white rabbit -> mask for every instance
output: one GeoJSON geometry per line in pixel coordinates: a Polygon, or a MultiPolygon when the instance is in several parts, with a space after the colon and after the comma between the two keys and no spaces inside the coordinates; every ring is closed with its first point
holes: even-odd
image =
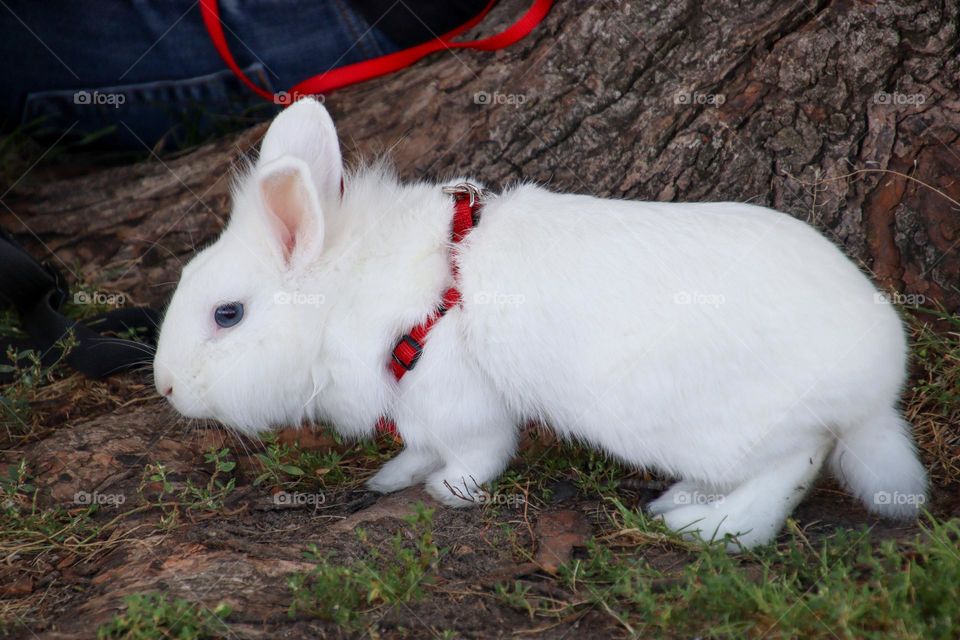
{"type": "Polygon", "coordinates": [[[534,185],[519,185],[485,201],[480,221],[455,251],[462,302],[434,325],[416,367],[398,383],[387,367],[396,339],[435,310],[443,291],[455,281],[450,265],[453,200],[437,183],[400,184],[389,171],[375,165],[345,176],[336,131],[323,105],[303,99],[277,117],[266,135],[258,162],[235,188],[232,218],[220,238],[186,265],[163,324],[155,361],[156,386],[184,416],[216,419],[250,435],[280,425],[326,421],[348,437],[372,436],[379,417],[393,418],[406,448],[368,482],[372,489],[388,493],[423,481],[434,498],[451,505],[471,504],[448,489],[474,493],[504,470],[516,450],[519,426],[532,420],[547,424],[561,436],[596,447],[632,466],[657,468],[682,480],[649,507],[672,528],[711,538],[734,534],[745,547],[769,542],[815,480],[826,459],[836,477],[873,512],[898,518],[914,517],[925,496],[926,476],[897,405],[908,351],[898,313],[841,251],[805,223],[767,208],[735,203],[672,204],[622,201],[553,193],[534,185]]]}

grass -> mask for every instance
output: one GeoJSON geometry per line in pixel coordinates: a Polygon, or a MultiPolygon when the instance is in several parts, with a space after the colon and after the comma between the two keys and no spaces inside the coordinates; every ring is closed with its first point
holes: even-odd
{"type": "Polygon", "coordinates": [[[252,455],[258,471],[252,484],[276,491],[319,491],[356,488],[398,449],[394,442],[379,438],[357,442],[345,442],[342,437],[331,430],[327,430],[322,434],[330,441],[328,446],[313,448],[304,447],[298,442],[281,442],[277,434],[269,433],[260,437],[264,450],[252,455]]]}
{"type": "Polygon", "coordinates": [[[775,638],[957,638],[960,630],[960,551],[960,519],[942,523],[929,518],[920,535],[905,541],[871,539],[868,531],[840,531],[815,546],[796,530],[786,544],[736,556],[728,555],[721,545],[701,545],[694,548],[675,542],[687,551],[677,569],[661,569],[647,559],[646,553],[663,544],[671,545],[674,538],[636,512],[614,501],[613,530],[605,539],[592,541],[585,558],[574,560],[563,567],[558,582],[564,588],[561,596],[555,588],[540,592],[538,583],[516,582],[497,585],[498,600],[533,617],[563,619],[593,611],[605,612],[631,636],[676,638],[699,637],[722,638],[764,637],[775,638]]]}
{"type": "Polygon", "coordinates": [[[425,586],[430,582],[432,570],[440,558],[441,552],[434,542],[432,529],[433,511],[420,504],[406,520],[412,531],[413,544],[407,544],[402,530],[393,537],[388,552],[384,553],[368,540],[365,530],[357,530],[358,539],[366,552],[366,557],[344,564],[337,563],[333,557],[312,546],[305,556],[317,564],[311,571],[292,574],[287,581],[293,599],[289,611],[290,615],[304,614],[330,620],[341,625],[354,625],[361,621],[364,615],[381,605],[418,600],[423,596],[425,586]]]}
{"type": "Polygon", "coordinates": [[[24,556],[33,556],[58,551],[75,553],[96,548],[101,528],[93,522],[92,515],[97,511],[98,505],[85,506],[78,509],[69,509],[61,507],[42,507],[38,505],[38,491],[29,475],[26,462],[22,460],[17,464],[8,466],[5,477],[0,477],[0,561],[7,563],[24,556]]]}
{"type": "MultiPolygon", "coordinates": [[[[205,459],[213,468],[209,482],[198,487],[189,481],[179,488],[162,472],[153,472],[165,492],[155,501],[122,510],[126,498],[113,502],[91,501],[89,493],[75,505],[40,505],[40,492],[30,475],[26,459],[6,466],[5,473],[0,479],[0,561],[8,568],[5,579],[25,578],[27,584],[34,584],[38,579],[49,578],[47,574],[57,563],[65,562],[67,566],[91,562],[117,548],[134,544],[149,533],[169,531],[182,513],[222,514],[226,497],[233,491],[235,480],[230,473],[236,463],[227,459],[228,449],[210,451],[205,459]],[[133,517],[155,509],[160,511],[159,523],[154,519],[139,521],[133,517]]],[[[205,614],[187,615],[184,601],[167,602],[164,597],[136,597],[128,602],[128,611],[100,630],[99,637],[116,638],[202,638],[225,637],[226,627],[221,623],[217,627],[205,614]]],[[[22,627],[24,618],[34,612],[28,595],[24,601],[0,599],[0,637],[8,630],[22,627]]],[[[215,610],[216,616],[225,617],[225,610],[221,607],[215,610]]],[[[100,495],[112,499],[124,494],[100,495]]],[[[40,603],[46,598],[46,592],[41,594],[40,603]]]]}
{"type": "Polygon", "coordinates": [[[231,637],[229,627],[222,621],[232,613],[230,607],[221,603],[211,610],[205,608],[181,599],[169,599],[166,595],[158,593],[138,593],[125,598],[126,610],[98,628],[97,635],[98,640],[116,639],[131,640],[153,640],[165,638],[175,638],[181,640],[201,640],[231,637]]]}
{"type": "MultiPolygon", "coordinates": [[[[159,495],[136,508],[120,511],[106,522],[95,520],[95,515],[104,507],[113,508],[114,502],[101,503],[78,500],[76,506],[40,506],[38,489],[30,476],[26,459],[7,466],[5,476],[0,476],[0,561],[11,562],[17,559],[32,558],[35,564],[42,555],[59,552],[76,555],[86,555],[112,547],[134,533],[132,529],[122,533],[117,530],[122,521],[137,513],[157,508],[161,514],[160,524],[168,528],[177,522],[182,512],[221,513],[224,508],[224,502],[234,488],[236,479],[230,474],[236,463],[227,459],[228,449],[206,453],[206,461],[214,467],[207,485],[196,486],[189,480],[180,487],[171,481],[162,465],[148,465],[144,480],[160,485],[159,495]]],[[[148,523],[139,527],[154,528],[148,523]]],[[[123,506],[124,497],[117,506],[123,506]]],[[[146,492],[141,484],[141,494],[146,492]]]]}
{"type": "MultiPolygon", "coordinates": [[[[492,502],[486,523],[510,521],[505,542],[523,562],[534,558],[536,510],[555,507],[558,490],[577,493],[577,504],[600,503],[600,533],[555,576],[511,579],[478,592],[546,627],[602,616],[626,636],[737,638],[960,638],[960,520],[925,519],[920,533],[907,539],[880,539],[866,530],[838,530],[813,542],[791,522],[781,544],[732,557],[716,546],[683,542],[622,501],[630,471],[593,450],[561,445],[547,433],[533,433],[519,462],[489,487],[491,495],[523,495],[522,510],[492,502]]],[[[236,458],[231,450],[217,446],[204,456],[210,474],[208,482],[180,481],[162,464],[147,465],[140,488],[148,503],[108,520],[97,506],[43,507],[24,461],[8,466],[0,484],[0,558],[31,570],[57,553],[88,557],[128,542],[145,530],[163,531],[198,518],[221,516],[239,481],[236,458]],[[131,513],[158,510],[161,521],[138,523],[135,529],[119,526],[131,513]]],[[[290,615],[296,620],[313,617],[358,629],[390,604],[442,597],[444,553],[434,540],[432,511],[421,508],[394,536],[378,542],[361,529],[348,555],[311,546],[306,555],[314,568],[287,576],[290,615]]],[[[905,410],[937,488],[950,487],[960,476],[960,317],[925,310],[908,315],[913,347],[911,383],[905,394],[905,410]]],[[[393,448],[377,441],[348,446],[339,441],[316,450],[269,436],[263,449],[252,455],[255,466],[253,484],[267,490],[353,489],[393,448]]],[[[226,635],[220,614],[158,593],[131,595],[126,610],[98,631],[103,638],[219,637],[226,635]]],[[[34,420],[50,406],[36,401],[47,390],[63,393],[56,372],[20,353],[17,381],[2,389],[4,406],[34,420]]],[[[0,334],[16,333],[9,315],[0,314],[0,334]]]]}
{"type": "Polygon", "coordinates": [[[182,512],[218,512],[223,509],[226,500],[236,487],[236,478],[232,475],[237,463],[229,458],[232,452],[227,448],[209,450],[204,457],[206,463],[212,466],[212,472],[206,485],[197,486],[189,479],[184,483],[174,482],[164,464],[156,463],[146,466],[140,488],[140,493],[145,496],[147,503],[160,509],[163,514],[161,521],[164,526],[171,527],[179,521],[182,512]]]}
{"type": "Polygon", "coordinates": [[[525,455],[489,486],[490,495],[523,495],[525,501],[532,501],[537,507],[550,503],[553,498],[558,483],[564,483],[581,494],[601,494],[615,492],[617,485],[630,471],[608,456],[601,452],[584,447],[572,446],[560,446],[557,440],[549,431],[531,430],[524,445],[525,455]]]}
{"type": "Polygon", "coordinates": [[[114,500],[103,503],[90,500],[90,493],[85,495],[86,500],[75,498],[75,506],[40,506],[40,492],[30,475],[26,459],[6,466],[5,475],[0,476],[0,561],[9,565],[20,563],[25,567],[42,565],[49,556],[89,557],[117,546],[143,533],[143,529],[155,530],[156,526],[148,522],[129,527],[120,526],[133,515],[156,508],[161,512],[160,524],[166,529],[175,524],[182,512],[221,513],[224,507],[224,501],[234,488],[236,480],[230,474],[236,463],[227,459],[228,449],[206,453],[206,461],[214,467],[207,485],[196,486],[189,480],[180,488],[170,480],[161,465],[147,468],[147,479],[160,485],[160,493],[156,499],[130,509],[121,510],[125,497],[119,500],[112,494],[103,496],[114,500]],[[112,518],[96,518],[99,511],[115,506],[117,511],[112,518]]]}
{"type": "MultiPolygon", "coordinates": [[[[45,431],[43,424],[45,416],[39,408],[44,406],[46,397],[67,395],[80,388],[101,384],[86,379],[66,367],[65,358],[76,345],[76,340],[71,331],[55,344],[60,353],[54,362],[41,363],[41,354],[33,349],[15,349],[12,345],[0,357],[0,376],[12,375],[12,382],[0,386],[0,424],[3,428],[0,439],[3,444],[39,438],[45,431]],[[62,386],[58,393],[51,393],[58,383],[62,386]]],[[[99,300],[104,297],[103,288],[87,283],[78,283],[72,287],[73,294],[64,305],[62,312],[68,319],[81,320],[116,308],[99,300]]],[[[27,336],[20,327],[16,312],[12,309],[0,309],[0,339],[11,339],[17,342],[26,341],[27,336]]],[[[132,328],[122,334],[115,334],[114,337],[141,340],[143,331],[132,328]]]]}
{"type": "Polygon", "coordinates": [[[943,484],[960,482],[960,371],[960,315],[924,309],[922,314],[910,316],[913,336],[913,358],[915,369],[906,405],[906,417],[912,425],[919,445],[924,452],[925,462],[935,483],[943,484]]]}
{"type": "Polygon", "coordinates": [[[0,363],[0,373],[13,375],[12,382],[3,386],[0,395],[0,419],[5,431],[4,436],[8,441],[24,435],[32,430],[38,418],[33,409],[34,402],[41,387],[53,381],[62,363],[76,343],[71,331],[64,339],[57,342],[55,346],[60,352],[56,360],[47,364],[41,363],[41,355],[34,350],[29,349],[17,351],[12,345],[5,354],[6,362],[0,363]]]}
{"type": "Polygon", "coordinates": [[[262,452],[254,455],[263,469],[254,480],[254,484],[284,490],[311,488],[325,488],[342,485],[352,480],[343,465],[344,453],[334,450],[310,450],[302,448],[299,443],[288,444],[279,442],[275,434],[268,434],[262,438],[266,449],[262,452]]]}

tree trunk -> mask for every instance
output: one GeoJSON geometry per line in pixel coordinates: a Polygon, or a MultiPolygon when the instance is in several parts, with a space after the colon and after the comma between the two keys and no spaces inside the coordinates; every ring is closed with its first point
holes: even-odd
{"type": "MultiPolygon", "coordinates": [[[[812,222],[868,269],[882,286],[946,303],[951,310],[960,304],[960,182],[960,113],[956,2],[782,2],[721,3],[702,8],[698,2],[615,2],[561,1],[529,39],[497,54],[463,51],[439,54],[395,75],[336,92],[326,101],[337,122],[348,159],[388,152],[404,177],[445,177],[469,173],[496,188],[522,179],[545,183],[554,189],[621,198],[673,201],[737,200],[765,204],[812,222]]],[[[169,293],[181,262],[216,234],[229,211],[229,184],[235,160],[252,149],[264,129],[260,126],[172,160],[157,159],[84,177],[17,186],[0,218],[38,251],[51,251],[76,274],[155,305],[169,293]]],[[[527,0],[513,0],[500,6],[483,29],[493,31],[516,16],[527,0]]]]}

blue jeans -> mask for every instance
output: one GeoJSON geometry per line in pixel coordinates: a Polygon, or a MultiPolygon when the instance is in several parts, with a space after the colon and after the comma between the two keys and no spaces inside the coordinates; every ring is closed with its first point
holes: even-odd
{"type": "MultiPolygon", "coordinates": [[[[187,144],[248,117],[270,117],[277,109],[254,94],[227,69],[205,30],[196,0],[104,0],[97,2],[78,0],[9,0],[0,9],[0,55],[4,61],[0,113],[6,129],[25,127],[56,136],[68,131],[72,138],[100,134],[100,147],[143,150],[163,141],[166,148],[187,144]]],[[[225,32],[236,60],[254,82],[270,91],[285,90],[304,79],[332,68],[393,52],[398,47],[380,30],[372,26],[344,0],[321,1],[221,0],[219,4],[225,32]]]]}

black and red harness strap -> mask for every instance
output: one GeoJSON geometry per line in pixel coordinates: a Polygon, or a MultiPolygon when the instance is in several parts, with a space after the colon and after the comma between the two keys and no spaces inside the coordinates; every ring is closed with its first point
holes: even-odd
{"type": "MultiPolygon", "coordinates": [[[[392,351],[389,366],[396,380],[400,381],[404,375],[416,366],[422,354],[428,334],[438,321],[451,309],[459,305],[461,301],[461,294],[457,286],[458,273],[455,252],[451,251],[449,261],[450,272],[455,284],[444,291],[441,301],[433,312],[422,321],[400,337],[392,351]]],[[[479,222],[480,218],[484,191],[477,186],[467,183],[462,183],[452,187],[445,187],[444,192],[454,196],[454,211],[451,226],[451,243],[457,246],[479,222]]],[[[396,438],[398,434],[394,422],[382,417],[377,425],[378,430],[392,434],[396,438]]]]}
{"type": "Polygon", "coordinates": [[[454,287],[450,287],[444,293],[442,301],[431,315],[400,338],[393,350],[390,363],[391,370],[398,381],[409,371],[415,367],[421,355],[427,335],[438,320],[444,316],[449,309],[460,303],[460,291],[454,287]]]}

